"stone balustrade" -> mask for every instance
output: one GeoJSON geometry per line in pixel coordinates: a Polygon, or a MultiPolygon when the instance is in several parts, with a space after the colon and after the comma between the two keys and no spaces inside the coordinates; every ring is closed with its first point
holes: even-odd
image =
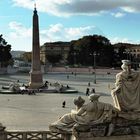
{"type": "Polygon", "coordinates": [[[71,138],[71,134],[63,133],[64,134],[60,133],[53,133],[49,131],[3,131],[1,132],[0,133],[0,140],[70,140],[71,138]]]}
{"type": "MultiPolygon", "coordinates": [[[[0,132],[0,140],[71,140],[72,134],[66,133],[53,133],[49,131],[3,131],[5,132],[0,132]]],[[[79,136],[72,140],[94,140],[92,139],[97,140],[119,140],[117,139],[124,140],[139,140],[140,138],[140,136],[136,135],[131,135],[115,136],[107,136],[99,137],[95,137],[92,135],[87,135],[87,133],[84,133],[84,135],[81,133],[79,133],[79,136]]],[[[90,133],[89,131],[88,133],[90,133]]]]}

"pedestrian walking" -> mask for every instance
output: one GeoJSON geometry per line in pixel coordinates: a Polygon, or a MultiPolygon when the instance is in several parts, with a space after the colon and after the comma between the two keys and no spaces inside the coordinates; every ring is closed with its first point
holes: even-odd
{"type": "Polygon", "coordinates": [[[66,102],[67,101],[63,101],[62,103],[62,107],[65,108],[66,102]]]}
{"type": "Polygon", "coordinates": [[[95,93],[95,88],[92,88],[91,93],[95,93]]]}
{"type": "Polygon", "coordinates": [[[86,96],[89,96],[89,88],[87,88],[86,91],[86,96]]]}
{"type": "Polygon", "coordinates": [[[67,75],[67,79],[69,79],[69,75],[67,75]]]}

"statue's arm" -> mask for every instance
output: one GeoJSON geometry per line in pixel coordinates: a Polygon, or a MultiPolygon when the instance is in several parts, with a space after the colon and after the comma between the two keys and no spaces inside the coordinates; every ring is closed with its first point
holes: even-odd
{"type": "Polygon", "coordinates": [[[121,88],[122,84],[122,75],[118,74],[116,76],[115,88],[114,91],[117,92],[119,92],[121,88]]]}
{"type": "Polygon", "coordinates": [[[117,76],[116,74],[116,81],[115,85],[117,86],[121,86],[122,84],[122,75],[118,74],[117,76]]]}
{"type": "Polygon", "coordinates": [[[86,108],[85,104],[84,106],[83,106],[78,110],[77,115],[79,115],[79,116],[83,114],[84,112],[85,114],[86,108]]]}

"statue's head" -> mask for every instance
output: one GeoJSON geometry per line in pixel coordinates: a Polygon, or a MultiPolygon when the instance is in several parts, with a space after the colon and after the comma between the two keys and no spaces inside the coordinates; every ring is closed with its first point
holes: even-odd
{"type": "Polygon", "coordinates": [[[129,60],[122,60],[122,64],[123,63],[121,67],[124,71],[130,71],[131,69],[131,61],[129,60]]]}
{"type": "Polygon", "coordinates": [[[80,95],[79,97],[74,99],[74,104],[77,106],[82,106],[85,102],[85,101],[80,95]]]}
{"type": "Polygon", "coordinates": [[[91,94],[89,97],[89,99],[91,102],[96,101],[98,101],[98,98],[101,96],[98,94],[91,94]]]}

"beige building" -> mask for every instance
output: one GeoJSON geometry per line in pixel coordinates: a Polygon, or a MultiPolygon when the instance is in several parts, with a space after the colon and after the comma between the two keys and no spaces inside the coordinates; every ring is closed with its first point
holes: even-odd
{"type": "Polygon", "coordinates": [[[135,56],[140,59],[140,45],[135,45],[131,46],[131,47],[130,51],[131,49],[131,54],[135,56]]]}
{"type": "Polygon", "coordinates": [[[68,54],[70,49],[70,45],[69,44],[71,43],[67,42],[55,42],[51,43],[45,43],[42,47],[41,45],[40,53],[41,61],[45,64],[47,64],[48,60],[47,57],[51,55],[52,56],[61,56],[61,60],[60,58],[59,63],[66,63],[67,61],[68,54]]]}
{"type": "Polygon", "coordinates": [[[140,44],[137,45],[137,44],[121,43],[118,43],[114,45],[114,48],[117,52],[119,48],[120,47],[124,46],[126,49],[126,53],[130,54],[135,57],[139,59],[140,59],[140,44]]]}

